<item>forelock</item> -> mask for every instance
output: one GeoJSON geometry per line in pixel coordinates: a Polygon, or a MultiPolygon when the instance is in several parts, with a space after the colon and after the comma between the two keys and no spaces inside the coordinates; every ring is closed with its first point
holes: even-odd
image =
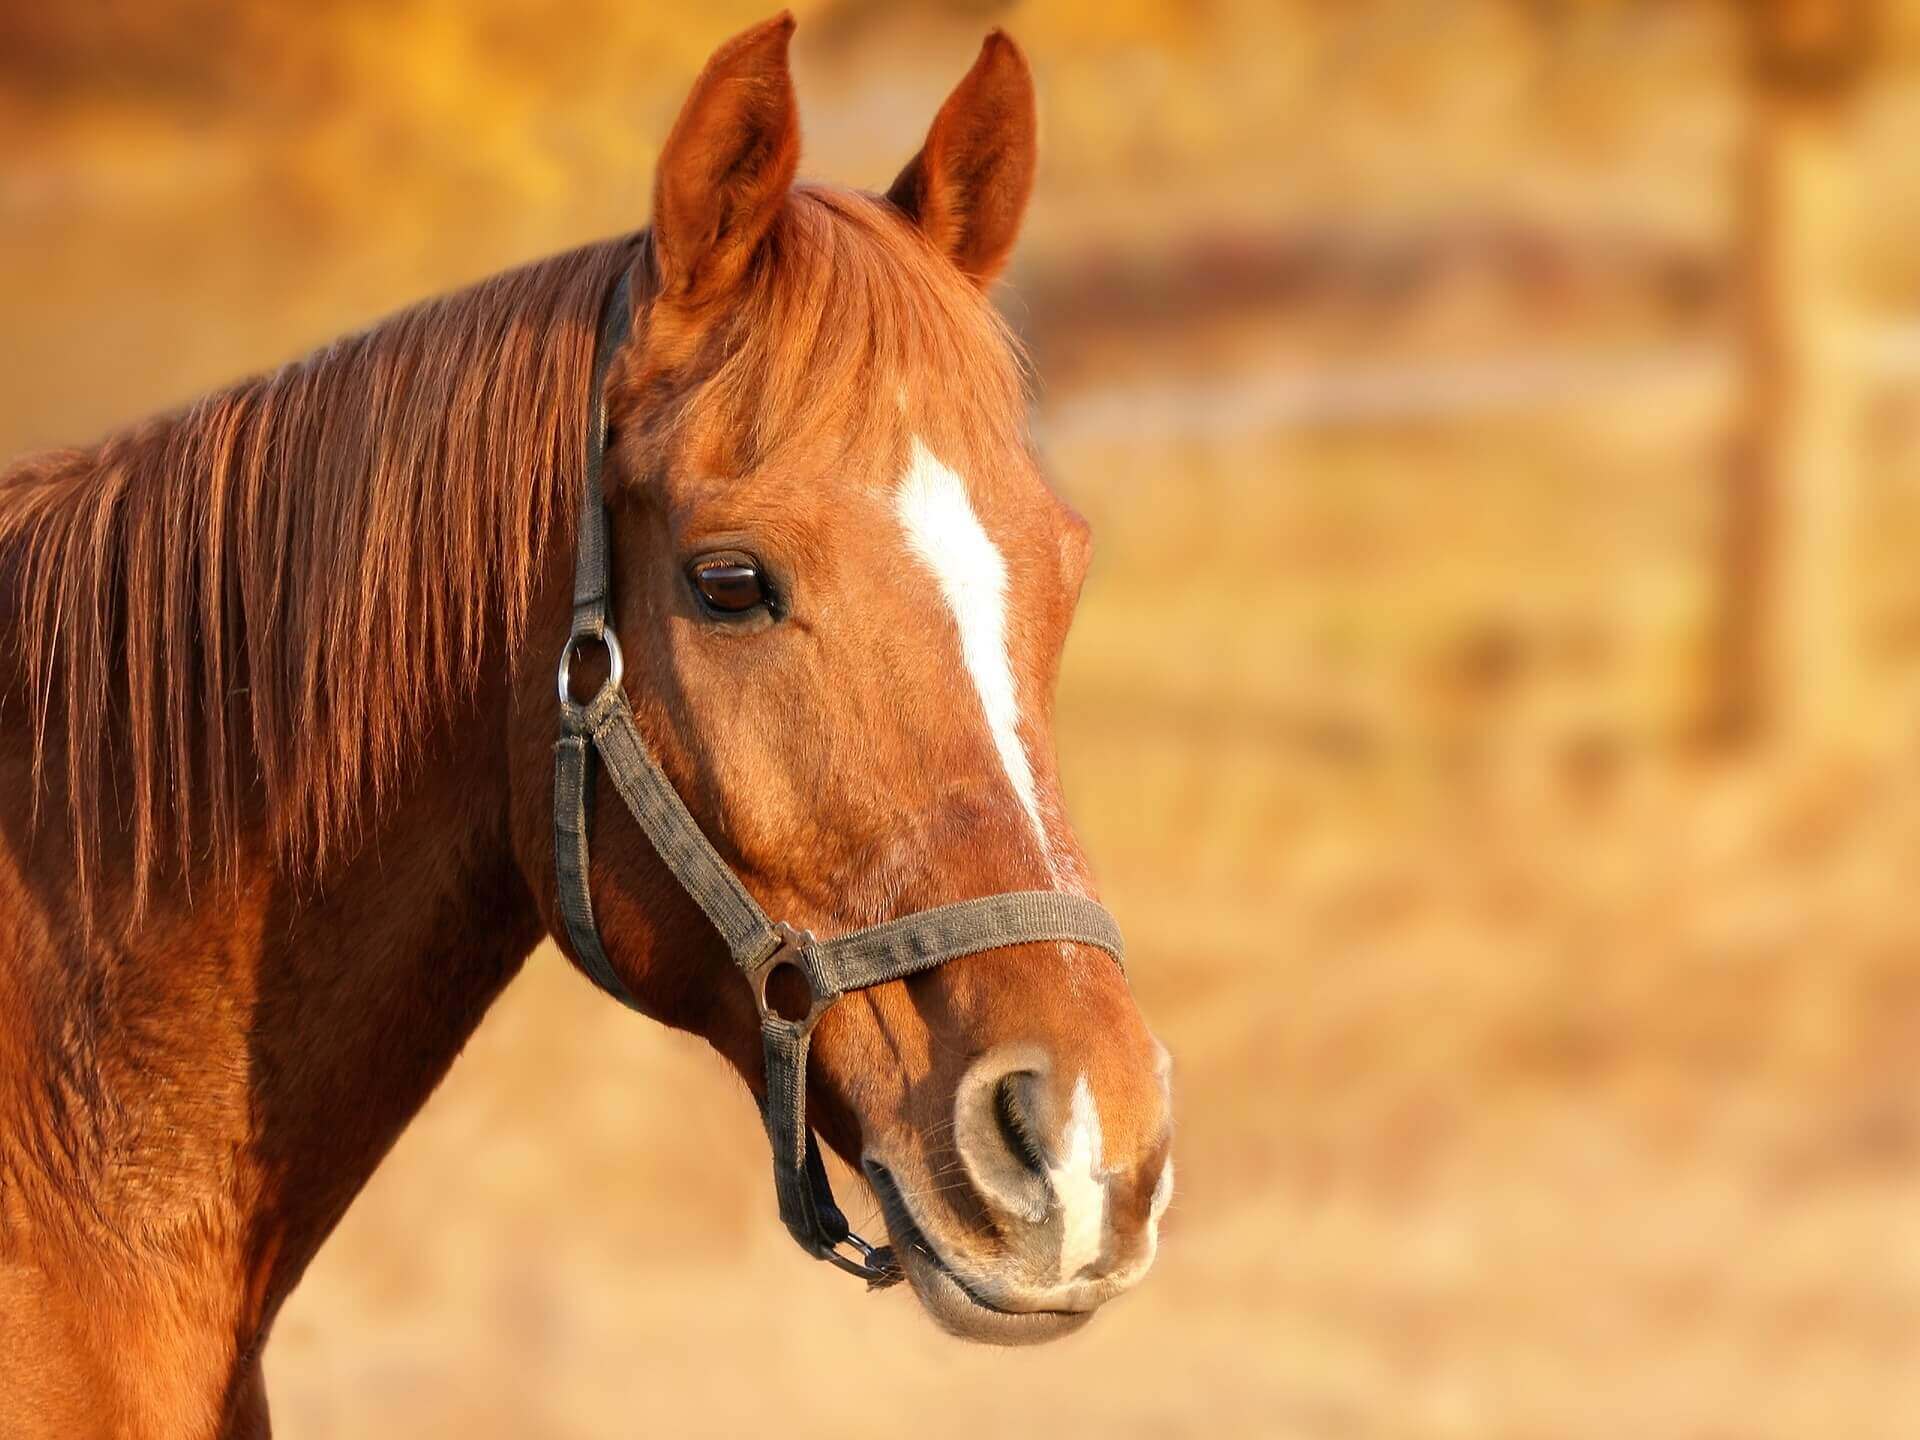
{"type": "Polygon", "coordinates": [[[803,187],[795,190],[770,232],[722,361],[694,399],[740,448],[743,469],[795,437],[828,437],[849,450],[905,429],[938,437],[951,449],[978,454],[1024,445],[1027,371],[1023,349],[990,303],[885,200],[845,190],[803,187]]]}

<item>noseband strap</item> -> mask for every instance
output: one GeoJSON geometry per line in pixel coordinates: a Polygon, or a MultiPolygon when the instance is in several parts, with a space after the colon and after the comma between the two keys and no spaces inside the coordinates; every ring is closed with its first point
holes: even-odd
{"type": "Polygon", "coordinates": [[[710,843],[643,741],[624,693],[622,655],[608,620],[611,599],[607,525],[602,478],[606,438],[605,383],[608,365],[630,331],[630,288],[624,274],[608,299],[597,341],[576,560],[573,621],[559,668],[561,735],[555,747],[554,824],[557,905],[577,963],[597,985],[629,1007],[639,1008],[604,952],[591,902],[589,848],[597,761],[667,867],[711,922],[749,984],[760,1016],[766,1074],[763,1106],[781,1218],[802,1247],[879,1287],[901,1278],[891,1251],[855,1237],[834,1200],[818,1147],[806,1117],[806,1071],[810,1034],[822,1015],[846,992],[890,982],[980,951],[1041,942],[1073,942],[1095,946],[1122,960],[1122,938],[1110,913],[1088,898],[1053,891],[1005,892],[925,910],[825,940],[770,919],[710,843]],[[611,671],[592,700],[577,703],[569,688],[571,661],[592,642],[605,645],[611,671]],[[767,988],[775,973],[788,967],[805,980],[810,995],[805,1015],[786,1014],[770,1001],[767,988]]]}

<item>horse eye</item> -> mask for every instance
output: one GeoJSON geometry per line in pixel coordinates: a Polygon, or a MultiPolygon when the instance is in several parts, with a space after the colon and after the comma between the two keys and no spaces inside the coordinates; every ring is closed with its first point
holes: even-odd
{"type": "Polygon", "coordinates": [[[730,614],[743,613],[765,603],[768,594],[757,563],[744,555],[726,555],[696,561],[691,568],[691,581],[706,603],[714,610],[730,614]]]}

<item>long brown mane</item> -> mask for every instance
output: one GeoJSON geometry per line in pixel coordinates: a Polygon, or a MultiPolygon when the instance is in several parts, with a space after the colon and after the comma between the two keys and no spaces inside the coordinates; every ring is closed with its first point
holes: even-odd
{"type": "MultiPolygon", "coordinates": [[[[111,830],[131,833],[137,914],[159,867],[231,866],[250,816],[262,814],[275,849],[298,874],[316,875],[350,846],[367,812],[398,782],[418,736],[475,682],[484,656],[516,653],[552,537],[572,533],[598,308],[620,264],[637,253],[632,240],[579,249],[436,300],[87,450],[35,457],[0,477],[0,572],[11,572],[19,669],[35,734],[35,785],[60,780],[83,888],[111,830]]],[[[691,403],[753,451],[801,421],[858,437],[911,386],[914,405],[974,431],[1020,426],[1022,373],[1017,348],[989,305],[881,202],[846,192],[800,189],[769,233],[760,273],[730,327],[727,351],[691,403]]]]}
{"type": "Polygon", "coordinates": [[[131,829],[138,909],[157,864],[232,858],[249,804],[262,805],[280,851],[316,872],[352,832],[363,801],[389,787],[427,718],[470,684],[488,643],[517,643],[550,531],[566,523],[578,477],[597,309],[626,247],[608,243],[544,261],[421,306],[85,451],[35,457],[0,478],[0,565],[13,576],[16,639],[35,732],[36,783],[63,749],[66,800],[81,883],[96,870],[104,827],[131,829]]]}

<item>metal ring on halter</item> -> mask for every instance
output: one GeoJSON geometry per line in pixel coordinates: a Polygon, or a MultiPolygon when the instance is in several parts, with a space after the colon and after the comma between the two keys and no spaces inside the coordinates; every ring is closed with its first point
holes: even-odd
{"type": "Polygon", "coordinates": [[[770,1018],[794,1027],[799,1035],[808,1035],[828,1009],[841,997],[836,993],[822,993],[812,972],[801,958],[806,949],[817,942],[811,931],[798,930],[782,920],[771,927],[780,942],[766,955],[747,969],[746,973],[763,1022],[770,1018]],[[783,967],[790,967],[801,975],[808,988],[808,1008],[804,1015],[797,1017],[785,1015],[771,1003],[767,992],[772,973],[783,967]]]}
{"type": "Polygon", "coordinates": [[[860,1252],[860,1258],[856,1259],[840,1254],[837,1247],[826,1252],[822,1257],[845,1272],[866,1280],[872,1290],[895,1284],[902,1276],[891,1246],[875,1246],[850,1231],[839,1244],[851,1245],[860,1252]]]}
{"type": "Polygon", "coordinates": [[[597,637],[589,633],[571,634],[563,648],[558,667],[557,685],[560,702],[567,710],[576,711],[585,707],[574,699],[570,687],[570,670],[571,662],[581,642],[598,639],[608,653],[610,669],[605,685],[618,689],[624,674],[623,654],[612,627],[603,627],[597,637]]]}

